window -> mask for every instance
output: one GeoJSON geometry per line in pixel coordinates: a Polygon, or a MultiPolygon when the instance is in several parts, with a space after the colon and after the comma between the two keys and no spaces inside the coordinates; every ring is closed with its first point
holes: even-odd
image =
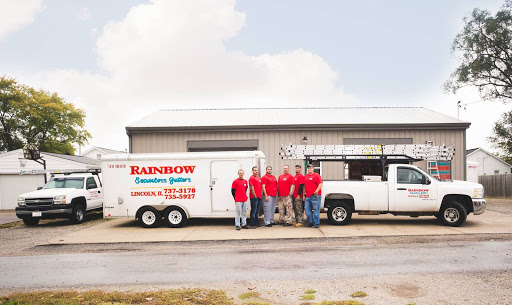
{"type": "Polygon", "coordinates": [[[501,171],[497,170],[494,170],[494,175],[499,175],[499,172],[501,171]]]}
{"type": "Polygon", "coordinates": [[[96,154],[96,158],[99,160],[101,160],[101,154],[96,154]]]}
{"type": "Polygon", "coordinates": [[[97,185],[95,179],[93,177],[89,177],[88,179],[87,177],[87,185],[86,183],[87,189],[96,188],[97,188],[97,185]],[[89,187],[89,185],[94,185],[93,187],[89,187]]]}
{"type": "Polygon", "coordinates": [[[397,183],[402,184],[422,184],[423,178],[424,180],[424,175],[416,170],[415,169],[399,167],[397,171],[397,183]]]}
{"type": "Polygon", "coordinates": [[[82,178],[60,178],[55,177],[57,178],[53,178],[42,188],[44,189],[65,188],[71,188],[82,189],[83,187],[84,179],[82,178]]]}

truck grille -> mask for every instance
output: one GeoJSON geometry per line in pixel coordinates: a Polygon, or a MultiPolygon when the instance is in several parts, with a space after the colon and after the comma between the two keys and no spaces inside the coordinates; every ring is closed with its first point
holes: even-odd
{"type": "Polygon", "coordinates": [[[26,206],[48,206],[53,204],[53,198],[26,198],[25,201],[26,206]]]}

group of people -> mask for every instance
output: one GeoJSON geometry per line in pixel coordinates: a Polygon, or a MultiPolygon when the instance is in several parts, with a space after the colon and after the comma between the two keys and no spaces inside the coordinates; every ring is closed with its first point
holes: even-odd
{"type": "Polygon", "coordinates": [[[235,222],[236,230],[245,229],[249,229],[247,222],[246,207],[248,198],[247,193],[248,189],[251,207],[250,216],[250,224],[252,229],[262,226],[258,220],[261,204],[263,204],[264,219],[264,227],[271,227],[277,224],[273,222],[276,205],[279,211],[279,225],[301,227],[304,221],[304,210],[307,218],[306,226],[316,228],[320,227],[320,216],[321,190],[323,183],[321,176],[314,172],[314,167],[310,164],[307,168],[307,174],[303,176],[301,165],[295,165],[295,176],[289,173],[289,165],[283,166],[283,174],[276,179],[272,174],[272,166],[267,166],[265,175],[260,178],[258,167],[254,166],[252,169],[252,174],[248,181],[244,179],[244,169],[238,169],[238,178],[233,181],[231,190],[235,203],[236,209],[235,222]]]}

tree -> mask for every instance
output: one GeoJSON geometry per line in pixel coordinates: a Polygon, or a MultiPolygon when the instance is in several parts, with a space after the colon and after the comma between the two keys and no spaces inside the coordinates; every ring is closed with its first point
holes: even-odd
{"type": "Polygon", "coordinates": [[[460,64],[452,74],[450,78],[445,84],[445,89],[454,93],[462,87],[473,86],[478,88],[481,98],[485,100],[495,100],[503,102],[510,102],[512,98],[512,15],[511,10],[512,2],[508,0],[502,8],[493,16],[489,11],[477,9],[473,10],[470,16],[464,18],[464,28],[455,38],[452,45],[452,52],[460,55],[460,64]]]}
{"type": "Polygon", "coordinates": [[[492,132],[492,136],[487,138],[494,146],[500,149],[504,153],[497,156],[503,159],[507,162],[512,164],[512,111],[504,113],[498,121],[494,125],[492,132]]]}
{"type": "Polygon", "coordinates": [[[84,128],[85,122],[85,111],[76,108],[72,103],[67,103],[55,93],[50,93],[43,90],[38,90],[19,84],[13,79],[1,76],[0,81],[0,150],[12,150],[21,148],[26,144],[35,144],[41,151],[74,154],[73,144],[84,145],[91,136],[84,128]]]}

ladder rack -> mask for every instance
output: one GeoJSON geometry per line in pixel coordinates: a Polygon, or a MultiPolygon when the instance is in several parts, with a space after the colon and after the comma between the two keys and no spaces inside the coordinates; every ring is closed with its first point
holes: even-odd
{"type": "Polygon", "coordinates": [[[440,146],[409,144],[399,144],[395,145],[291,145],[281,148],[280,154],[282,159],[297,159],[329,161],[360,160],[383,160],[418,161],[425,160],[429,161],[448,160],[452,160],[455,152],[454,146],[440,146]]]}

